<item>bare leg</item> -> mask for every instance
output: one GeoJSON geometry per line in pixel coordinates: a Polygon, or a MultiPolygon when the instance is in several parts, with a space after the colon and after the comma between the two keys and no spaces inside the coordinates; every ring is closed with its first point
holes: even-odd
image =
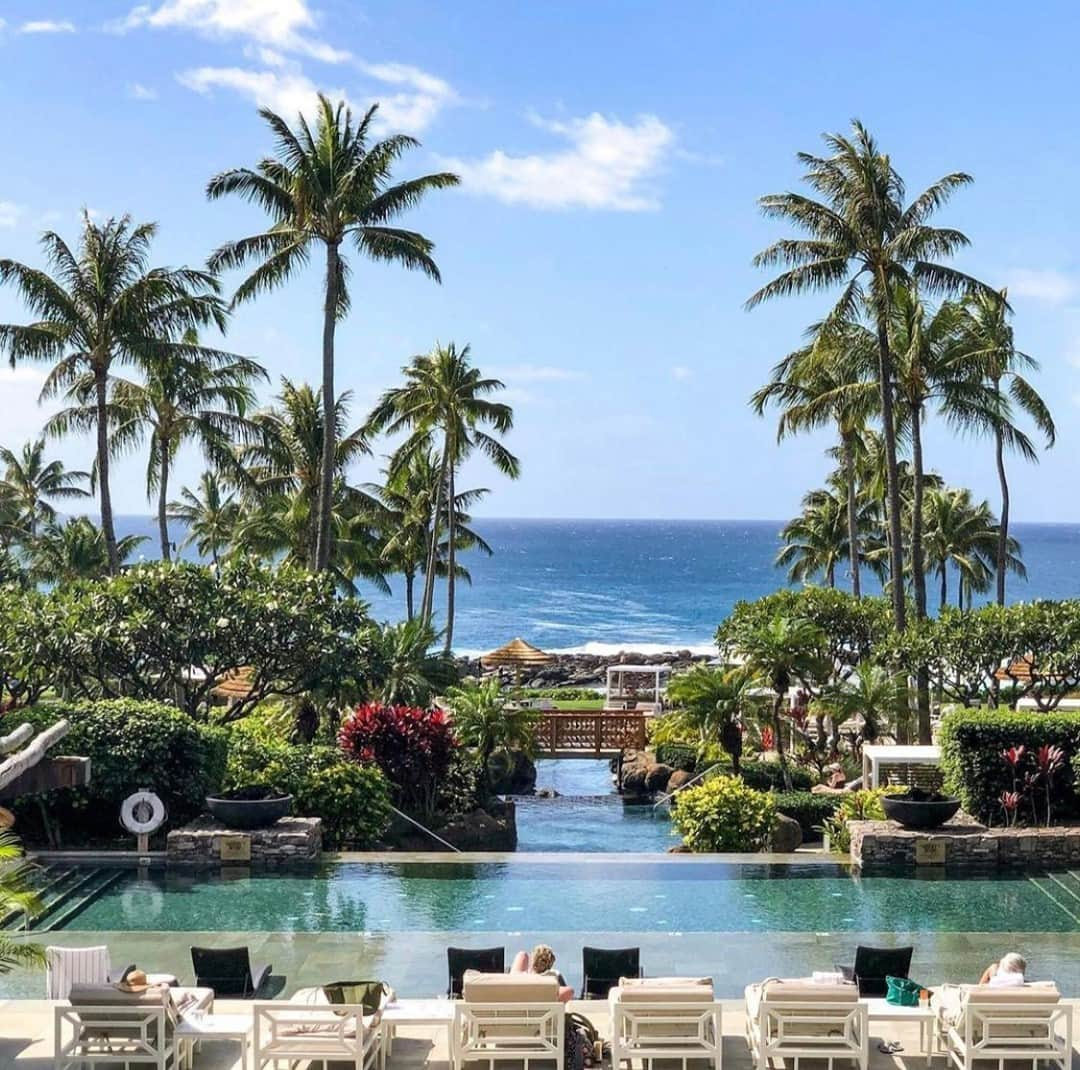
{"type": "Polygon", "coordinates": [[[525,950],[517,952],[510,967],[510,973],[525,973],[529,972],[529,955],[525,950]]]}
{"type": "Polygon", "coordinates": [[[574,998],[574,989],[568,986],[560,986],[558,995],[558,999],[560,1002],[567,1003],[574,998]]]}

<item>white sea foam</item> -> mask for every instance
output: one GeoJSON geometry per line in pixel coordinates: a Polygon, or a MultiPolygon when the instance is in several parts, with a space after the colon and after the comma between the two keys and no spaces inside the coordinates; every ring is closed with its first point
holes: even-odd
{"type": "MultiPolygon", "coordinates": [[[[675,641],[663,643],[630,641],[616,642],[591,641],[577,646],[567,647],[545,647],[546,652],[554,654],[587,654],[597,656],[613,656],[625,653],[634,653],[644,655],[657,655],[686,650],[697,656],[717,656],[717,648],[714,643],[704,642],[683,642],[675,641]]],[[[474,658],[488,653],[490,648],[483,650],[468,648],[461,648],[454,651],[456,656],[474,658]]]]}

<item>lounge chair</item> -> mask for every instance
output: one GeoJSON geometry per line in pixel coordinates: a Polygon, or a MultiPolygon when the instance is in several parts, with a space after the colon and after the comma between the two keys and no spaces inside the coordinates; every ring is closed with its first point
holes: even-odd
{"type": "Polygon", "coordinates": [[[70,1005],[54,1008],[54,1070],[70,1070],[103,1064],[122,1065],[128,1070],[143,1066],[161,1070],[181,1063],[175,1028],[185,1012],[191,1009],[212,1010],[214,993],[210,990],[172,988],[158,984],[138,993],[123,992],[112,984],[94,984],[74,983],[68,994],[70,1005]]]}
{"type": "Polygon", "coordinates": [[[254,1068],[260,1070],[268,1063],[275,1067],[279,1060],[290,1066],[297,1062],[320,1063],[328,1069],[332,1062],[346,1062],[355,1070],[372,1070],[380,1054],[383,1009],[389,997],[385,992],[378,1010],[368,1014],[360,1004],[332,1004],[322,988],[300,989],[289,1001],[256,1001],[252,1006],[254,1018],[254,1068]]]}
{"type": "Polygon", "coordinates": [[[846,981],[855,981],[861,997],[884,997],[887,993],[887,977],[908,978],[913,951],[913,947],[879,948],[857,945],[853,967],[838,966],[846,981]]]}
{"type": "Polygon", "coordinates": [[[565,1005],[558,1000],[559,984],[556,976],[525,973],[515,974],[490,974],[468,971],[463,978],[462,999],[455,1003],[451,1040],[451,1063],[454,1070],[460,1070],[475,1062],[487,1063],[493,1070],[496,1060],[509,1060],[523,1063],[526,1070],[534,1062],[554,1063],[556,1070],[564,1070],[565,1005]]]}
{"type": "MultiPolygon", "coordinates": [[[[131,965],[118,972],[112,970],[109,948],[104,945],[87,947],[46,946],[46,998],[50,1000],[63,1000],[68,998],[72,986],[76,984],[93,984],[104,985],[121,980],[131,965]]],[[[170,974],[149,974],[147,979],[150,984],[177,985],[177,978],[170,974]]]]}
{"type": "Polygon", "coordinates": [[[869,1056],[867,1004],[859,1002],[858,987],[852,982],[815,984],[804,980],[771,980],[748,986],[745,992],[746,1010],[746,1040],[758,1070],[766,1070],[772,1060],[794,1059],[796,1070],[800,1059],[813,1058],[828,1059],[831,1067],[834,1060],[851,1060],[862,1070],[867,1070],[869,1056]]]}
{"type": "Polygon", "coordinates": [[[1007,1060],[1029,1061],[1033,1070],[1041,1059],[1068,1070],[1072,1057],[1072,1010],[1062,1003],[1059,991],[1052,982],[1011,987],[998,987],[983,985],[944,985],[936,992],[938,1045],[958,1070],[972,1070],[979,1061],[991,1061],[1001,1066],[1007,1060]]]}
{"type": "Polygon", "coordinates": [[[651,1066],[654,1059],[680,1059],[685,1070],[689,1060],[709,1060],[716,1070],[720,1070],[722,1059],[722,1037],[721,1004],[715,998],[711,980],[707,978],[625,978],[608,993],[611,1030],[611,1070],[621,1070],[622,1064],[632,1067],[635,1060],[641,1060],[643,1065],[651,1066]]]}
{"type": "Polygon", "coordinates": [[[581,995],[581,999],[606,999],[611,989],[618,985],[621,978],[639,978],[641,973],[639,948],[607,949],[584,947],[582,954],[584,980],[581,995]]]}
{"type": "Polygon", "coordinates": [[[252,967],[247,947],[224,948],[213,948],[191,947],[192,964],[196,975],[196,985],[201,988],[211,988],[219,996],[238,998],[256,998],[271,973],[272,965],[252,967]]]}
{"type": "Polygon", "coordinates": [[[463,975],[470,970],[485,973],[503,973],[505,969],[505,947],[478,949],[447,947],[449,977],[448,998],[459,999],[462,995],[463,975]]]}

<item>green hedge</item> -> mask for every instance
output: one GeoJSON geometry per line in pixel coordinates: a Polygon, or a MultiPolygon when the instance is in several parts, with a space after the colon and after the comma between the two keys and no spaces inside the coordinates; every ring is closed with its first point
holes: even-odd
{"type": "Polygon", "coordinates": [[[20,799],[14,804],[21,834],[28,842],[45,842],[47,835],[39,801],[44,801],[49,820],[64,844],[128,837],[119,824],[120,805],[129,794],[144,787],[160,795],[168,811],[167,828],[183,824],[204,810],[204,797],[220,787],[226,766],[227,741],[225,732],[199,723],[172,706],[156,702],[121,699],[72,703],[52,702],[18,711],[8,719],[12,725],[26,721],[39,731],[66,717],[72,728],[55,752],[89,757],[92,775],[88,787],[58,790],[20,799]]]}
{"type": "MultiPolygon", "coordinates": [[[[740,774],[747,785],[761,791],[784,791],[783,772],[778,762],[752,761],[742,763],[740,774]]],[[[789,764],[789,769],[793,792],[808,792],[814,781],[812,775],[804,769],[789,764]]]]}
{"type": "Polygon", "coordinates": [[[681,770],[692,773],[697,771],[698,761],[698,747],[690,744],[674,742],[665,742],[657,745],[655,749],[657,763],[665,764],[676,770],[681,770]]]}
{"type": "Polygon", "coordinates": [[[1014,711],[1006,709],[975,709],[959,708],[945,714],[939,735],[945,790],[958,796],[965,811],[986,821],[1000,823],[1003,816],[999,800],[1002,792],[1013,791],[1013,771],[1001,754],[1009,747],[1024,745],[1030,760],[1041,745],[1058,745],[1065,751],[1067,762],[1055,779],[1055,817],[1076,816],[1080,811],[1072,762],[1080,752],[1080,714],[1061,712],[1050,713],[1014,711]]]}
{"type": "Polygon", "coordinates": [[[805,840],[821,840],[821,829],[827,819],[834,814],[839,804],[841,796],[834,794],[815,794],[808,791],[773,792],[777,812],[798,821],[802,829],[805,840]]]}

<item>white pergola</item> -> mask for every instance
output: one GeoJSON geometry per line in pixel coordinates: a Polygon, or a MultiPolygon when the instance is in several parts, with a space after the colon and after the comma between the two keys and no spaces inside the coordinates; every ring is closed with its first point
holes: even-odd
{"type": "Polygon", "coordinates": [[[613,708],[615,704],[642,697],[642,692],[646,693],[645,701],[653,703],[656,710],[660,709],[671,668],[669,664],[651,665],[615,664],[607,666],[606,681],[605,708],[613,708]],[[626,676],[646,676],[652,678],[652,684],[643,688],[636,685],[627,690],[626,676]],[[651,691],[651,699],[647,696],[651,691]]]}

